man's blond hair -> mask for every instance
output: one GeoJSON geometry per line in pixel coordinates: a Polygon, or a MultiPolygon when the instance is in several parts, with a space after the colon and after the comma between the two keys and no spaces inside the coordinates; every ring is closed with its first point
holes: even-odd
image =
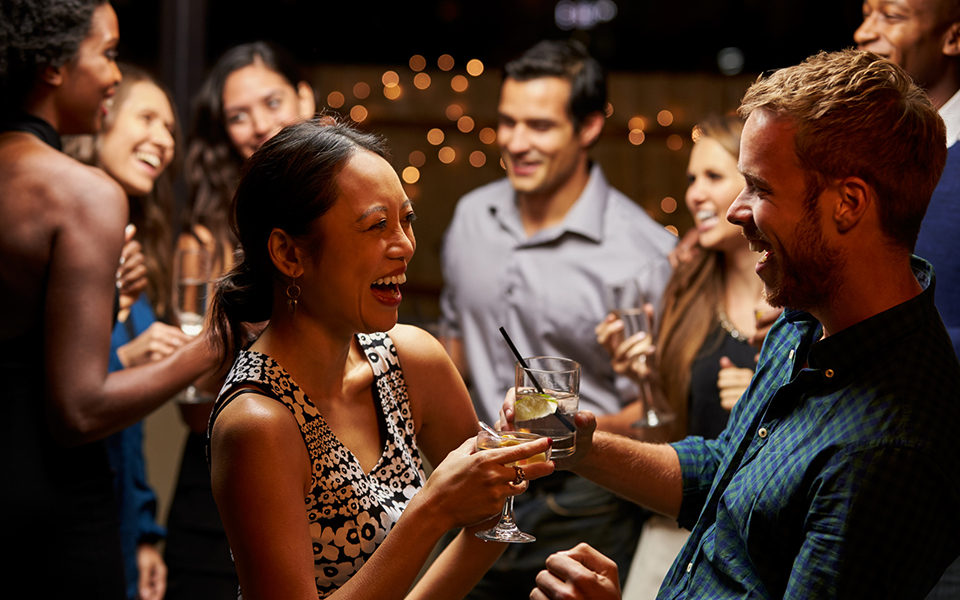
{"type": "Polygon", "coordinates": [[[798,65],[776,71],[772,75],[758,79],[746,92],[738,113],[745,119],[757,109],[768,110],[796,127],[794,149],[800,165],[808,171],[807,184],[808,197],[816,198],[830,180],[851,176],[860,177],[873,187],[878,197],[878,211],[882,230],[892,242],[912,250],[931,195],[939,180],[946,158],[945,127],[937,111],[925,94],[899,66],[870,52],[846,50],[814,55],[798,65]]]}

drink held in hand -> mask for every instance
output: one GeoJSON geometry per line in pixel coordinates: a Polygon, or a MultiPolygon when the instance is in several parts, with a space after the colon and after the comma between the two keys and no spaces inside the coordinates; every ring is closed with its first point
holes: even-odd
{"type": "MultiPolygon", "coordinates": [[[[477,537],[487,541],[521,543],[530,543],[536,541],[535,537],[519,530],[516,525],[513,508],[513,495],[505,500],[501,515],[501,519],[494,528],[476,533],[477,537]]],[[[518,445],[542,439],[542,436],[524,432],[496,432],[489,430],[485,430],[478,433],[476,440],[476,447],[478,451],[518,445]]],[[[520,467],[549,460],[551,455],[551,450],[549,446],[545,451],[524,459],[504,465],[510,467],[520,467]]],[[[522,478],[515,483],[522,483],[522,478]]],[[[522,471],[518,468],[518,476],[522,471]]]]}
{"type": "Polygon", "coordinates": [[[575,450],[576,434],[574,418],[578,410],[579,400],[580,365],[569,359],[554,357],[533,357],[525,360],[526,368],[518,362],[516,366],[516,397],[514,421],[513,425],[516,430],[533,433],[552,438],[553,442],[551,452],[552,458],[561,458],[572,455],[575,450]]]}

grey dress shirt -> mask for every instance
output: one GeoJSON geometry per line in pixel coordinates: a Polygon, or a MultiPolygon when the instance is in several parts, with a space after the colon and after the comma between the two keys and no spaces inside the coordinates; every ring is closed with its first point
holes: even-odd
{"type": "Polygon", "coordinates": [[[615,413],[632,400],[629,381],[614,374],[608,353],[596,342],[594,329],[607,312],[603,286],[636,279],[649,299],[657,303],[671,272],[667,256],[677,239],[648,216],[645,211],[619,191],[610,186],[598,164],[592,167],[588,184],[559,226],[543,230],[528,238],[523,228],[513,188],[506,178],[472,191],[460,200],[445,236],[441,255],[444,284],[441,300],[442,324],[447,335],[462,338],[475,392],[474,401],[479,417],[491,424],[496,421],[506,390],[513,386],[515,359],[497,329],[504,326],[523,356],[551,355],[574,359],[582,364],[580,408],[600,414],[615,413]]]}

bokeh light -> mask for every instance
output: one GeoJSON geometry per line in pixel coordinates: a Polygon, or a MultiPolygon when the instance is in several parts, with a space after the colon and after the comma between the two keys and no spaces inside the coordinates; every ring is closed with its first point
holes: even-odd
{"type": "Polygon", "coordinates": [[[679,233],[677,228],[675,226],[671,225],[666,225],[665,230],[669,232],[675,236],[679,237],[679,233]]]}
{"type": "Polygon", "coordinates": [[[423,90],[427,89],[431,83],[431,79],[429,75],[425,73],[418,73],[414,78],[414,84],[418,89],[423,90]]]}
{"type": "Polygon", "coordinates": [[[466,77],[462,75],[457,75],[452,78],[451,83],[451,88],[457,92],[461,92],[465,91],[469,87],[469,83],[466,77]]]}
{"type": "Polygon", "coordinates": [[[425,154],[421,151],[417,150],[411,152],[408,158],[410,165],[417,167],[421,167],[425,164],[426,160],[425,154]]]}
{"type": "Polygon", "coordinates": [[[657,116],[657,120],[660,125],[664,127],[668,127],[672,124],[674,120],[674,116],[670,111],[665,109],[660,111],[657,116]]]}
{"type": "Polygon", "coordinates": [[[345,99],[344,95],[338,91],[333,91],[328,94],[327,99],[327,104],[332,108],[337,109],[343,106],[345,99]]]}
{"type": "Polygon", "coordinates": [[[453,162],[456,158],[456,152],[452,147],[446,146],[439,150],[438,155],[440,161],[445,164],[449,164],[453,162]]]}
{"type": "Polygon", "coordinates": [[[643,117],[639,116],[633,116],[628,122],[628,129],[633,130],[644,130],[646,126],[647,122],[643,117]]]}
{"type": "Polygon", "coordinates": [[[668,148],[675,151],[681,149],[683,145],[683,141],[682,137],[676,134],[671,134],[667,139],[666,143],[668,148]]]}
{"type": "Polygon", "coordinates": [[[427,139],[430,144],[435,145],[440,145],[443,141],[445,137],[443,131],[438,128],[432,128],[427,134],[427,139]]]}
{"type": "Polygon", "coordinates": [[[613,103],[608,102],[606,105],[605,110],[605,115],[607,118],[611,118],[614,113],[614,108],[612,104],[613,103]]]}
{"type": "Polygon", "coordinates": [[[482,62],[478,59],[471,59],[466,66],[466,70],[470,75],[475,77],[481,75],[484,70],[484,66],[482,62]]]}
{"type": "Polygon", "coordinates": [[[674,198],[670,197],[665,197],[661,202],[661,210],[667,214],[671,214],[677,210],[678,204],[674,198]]]}
{"type": "Polygon", "coordinates": [[[420,173],[419,169],[413,166],[407,166],[402,172],[402,177],[404,181],[408,184],[413,184],[418,182],[420,177],[420,173]]]}
{"type": "Polygon", "coordinates": [[[634,129],[629,132],[628,138],[629,142],[634,145],[638,145],[642,144],[645,140],[645,135],[643,131],[639,129],[634,129]]]}
{"type": "Polygon", "coordinates": [[[469,157],[469,161],[471,165],[478,168],[484,166],[487,159],[485,153],[478,150],[471,153],[469,157]]]}
{"type": "Polygon", "coordinates": [[[448,119],[452,121],[457,121],[463,114],[463,108],[458,104],[451,104],[445,109],[445,114],[448,119]]]}
{"type": "Polygon", "coordinates": [[[485,144],[493,144],[496,140],[496,132],[493,128],[485,127],[480,131],[479,136],[480,141],[485,144]]]}
{"type": "Polygon", "coordinates": [[[381,80],[384,86],[389,87],[395,86],[399,84],[400,78],[398,74],[395,71],[389,70],[383,74],[381,80]]]}
{"type": "Polygon", "coordinates": [[[423,70],[426,66],[426,59],[421,55],[418,54],[411,57],[408,64],[411,70],[418,72],[423,70]]]}
{"type": "Polygon", "coordinates": [[[455,63],[454,59],[451,55],[447,54],[442,54],[438,59],[437,63],[439,68],[443,71],[448,71],[453,68],[455,63]]]}
{"type": "Polygon", "coordinates": [[[353,93],[356,98],[360,99],[364,99],[368,97],[370,92],[370,87],[367,83],[363,82],[359,82],[353,86],[353,93]]]}
{"type": "Polygon", "coordinates": [[[402,92],[402,86],[397,85],[390,86],[384,87],[383,92],[384,96],[388,99],[393,100],[397,100],[401,96],[402,92]]]}
{"type": "Polygon", "coordinates": [[[475,125],[474,121],[471,117],[467,116],[463,116],[457,121],[457,126],[460,131],[464,133],[468,133],[472,131],[475,125]]]}
{"type": "Polygon", "coordinates": [[[361,123],[367,118],[368,114],[368,110],[363,106],[358,104],[350,110],[350,117],[357,123],[361,123]]]}

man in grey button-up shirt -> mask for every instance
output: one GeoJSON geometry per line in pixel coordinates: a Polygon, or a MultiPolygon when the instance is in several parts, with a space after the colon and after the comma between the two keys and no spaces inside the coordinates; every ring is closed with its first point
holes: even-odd
{"type": "MultiPolygon", "coordinates": [[[[471,382],[478,416],[489,423],[495,422],[506,391],[513,385],[515,360],[497,329],[505,326],[523,355],[551,355],[572,358],[582,364],[580,407],[597,413],[601,429],[626,434],[637,415],[622,410],[630,401],[628,382],[616,380],[608,354],[597,344],[593,328],[605,317],[604,285],[636,279],[652,302],[657,302],[671,271],[666,257],[676,239],[646,215],[638,205],[609,185],[599,165],[591,165],[587,152],[599,137],[605,122],[606,84],[601,67],[578,43],[542,42],[506,67],[499,105],[498,141],[508,177],[475,190],[461,199],[444,240],[442,259],[445,286],[441,300],[447,347],[464,376],[471,382]]],[[[578,477],[559,475],[534,484],[529,492],[516,500],[519,527],[539,537],[536,545],[512,545],[471,597],[492,595],[525,597],[551,548],[565,549],[575,542],[591,540],[607,548],[626,574],[643,518],[636,510],[578,477]]]]}

